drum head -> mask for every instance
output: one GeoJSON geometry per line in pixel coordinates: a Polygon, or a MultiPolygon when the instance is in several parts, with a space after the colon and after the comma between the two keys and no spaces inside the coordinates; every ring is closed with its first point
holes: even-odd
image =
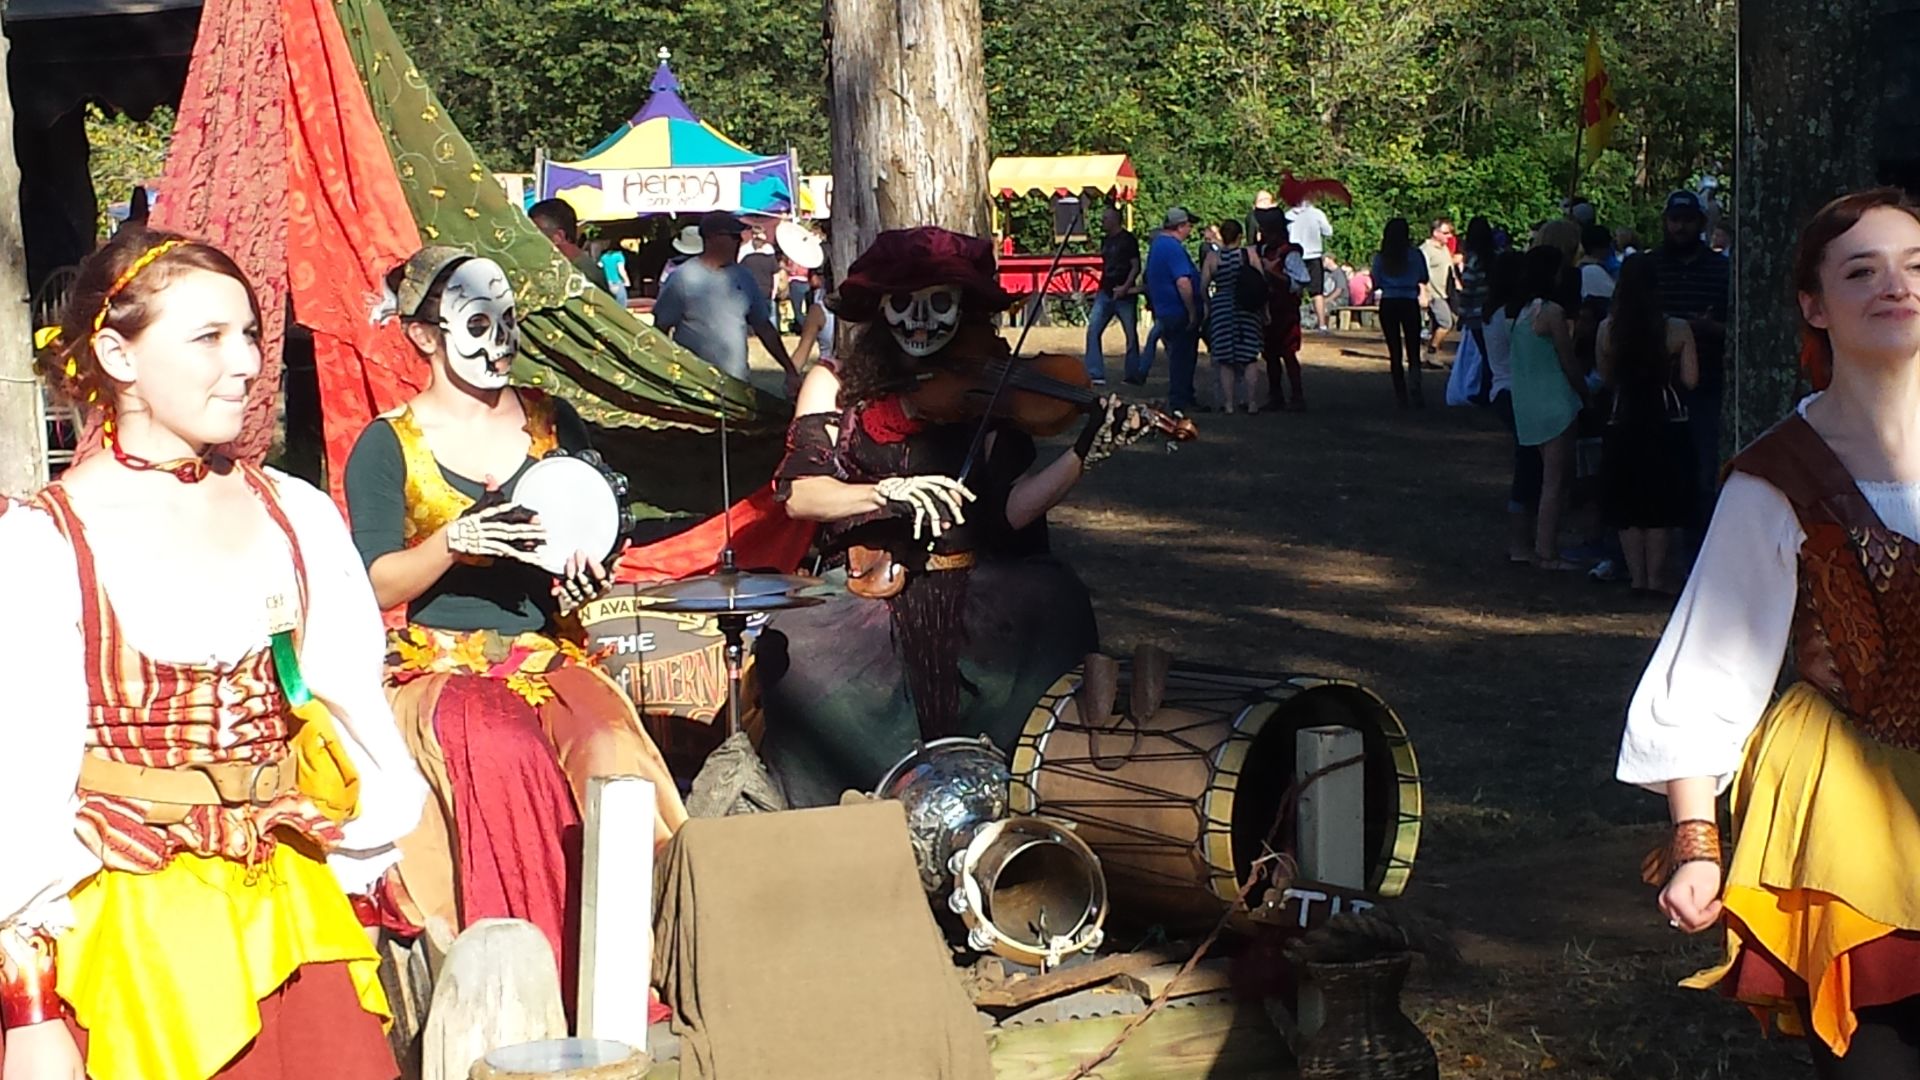
{"type": "Polygon", "coordinates": [[[558,456],[539,460],[522,474],[514,489],[512,500],[539,515],[548,540],[535,559],[539,566],[556,575],[563,573],[568,559],[578,550],[599,561],[612,554],[619,539],[621,507],[612,487],[598,468],[577,458],[558,456]]]}

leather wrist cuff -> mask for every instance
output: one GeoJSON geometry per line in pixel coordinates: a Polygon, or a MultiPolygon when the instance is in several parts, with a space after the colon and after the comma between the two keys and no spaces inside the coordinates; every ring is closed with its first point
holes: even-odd
{"type": "Polygon", "coordinates": [[[1671,866],[1676,869],[1685,863],[1699,861],[1710,861],[1718,865],[1723,865],[1721,839],[1717,822],[1696,819],[1679,822],[1674,825],[1671,843],[1671,866]]]}
{"type": "Polygon", "coordinates": [[[43,930],[12,927],[0,930],[0,1030],[9,1030],[60,1018],[65,1015],[65,1006],[56,993],[56,971],[53,938],[43,930]]]}
{"type": "Polygon", "coordinates": [[[1679,867],[1692,862],[1709,861],[1724,867],[1721,838],[1717,822],[1701,819],[1691,819],[1675,823],[1669,841],[1650,852],[1642,865],[1642,877],[1647,884],[1662,888],[1679,867]]]}

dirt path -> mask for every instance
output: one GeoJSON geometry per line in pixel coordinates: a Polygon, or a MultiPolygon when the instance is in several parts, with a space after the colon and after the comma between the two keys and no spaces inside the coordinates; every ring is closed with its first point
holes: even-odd
{"type": "MultiPolygon", "coordinates": [[[[1092,587],[1109,652],[1153,640],[1185,658],[1258,669],[1344,676],[1371,686],[1405,718],[1426,775],[1426,833],[1407,901],[1451,922],[1470,968],[1448,979],[1420,978],[1409,1005],[1436,1041],[1447,1077],[1515,1076],[1542,1070],[1580,1077],[1801,1077],[1809,1073],[1802,1047],[1765,1041],[1737,1006],[1672,984],[1713,959],[1715,942],[1684,940],[1668,929],[1636,875],[1640,858],[1659,836],[1660,803],[1610,778],[1624,707],[1666,612],[1578,574],[1547,574],[1505,562],[1503,520],[1509,457],[1505,434],[1487,411],[1439,406],[1445,373],[1428,373],[1427,411],[1396,410],[1384,361],[1345,353],[1385,354],[1377,336],[1308,336],[1306,384],[1310,410],[1304,414],[1199,415],[1203,439],[1173,454],[1137,446],[1099,468],[1054,515],[1056,544],[1092,587]]],[[[1037,330],[1031,346],[1075,350],[1079,330],[1037,330]]],[[[1109,332],[1109,358],[1118,372],[1119,334],[1109,332]]],[[[1148,393],[1164,396],[1164,365],[1148,393]]]]}
{"type": "MultiPolygon", "coordinates": [[[[1105,649],[1118,655],[1151,641],[1183,658],[1256,670],[1349,677],[1375,690],[1403,717],[1425,776],[1425,833],[1406,903],[1451,925],[1468,965],[1445,978],[1416,970],[1406,1006],[1435,1041],[1448,1080],[1533,1075],[1658,1080],[1783,1080],[1811,1075],[1806,1050],[1792,1040],[1767,1041],[1737,1005],[1674,984],[1717,958],[1718,941],[1671,932],[1638,877],[1639,859],[1659,839],[1665,810],[1655,797],[1615,783],[1611,773],[1626,703],[1664,622],[1666,609],[1577,574],[1548,574],[1506,563],[1503,519],[1511,456],[1505,432],[1486,410],[1443,407],[1445,372],[1426,373],[1427,410],[1397,411],[1377,332],[1306,336],[1306,413],[1195,416],[1203,438],[1169,456],[1151,443],[1131,448],[1096,469],[1052,515],[1054,545],[1093,590],[1105,649]]],[[[1037,328],[1027,350],[1082,351],[1083,329],[1037,328]]],[[[1141,396],[1165,400],[1165,357],[1141,396]]],[[[1120,333],[1110,328],[1105,345],[1112,373],[1120,373],[1120,333]]],[[[1215,375],[1203,355],[1198,381],[1203,401],[1211,400],[1215,375]]],[[[758,357],[769,387],[779,383],[770,359],[758,357]]]]}

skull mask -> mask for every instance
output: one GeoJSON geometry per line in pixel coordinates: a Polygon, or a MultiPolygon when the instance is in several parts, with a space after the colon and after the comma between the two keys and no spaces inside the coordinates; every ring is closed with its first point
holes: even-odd
{"type": "Polygon", "coordinates": [[[962,291],[958,287],[948,285],[925,288],[909,293],[891,293],[886,298],[882,310],[890,330],[904,351],[916,359],[927,357],[945,347],[957,333],[960,316],[962,291]]]}
{"type": "Polygon", "coordinates": [[[461,380],[478,389],[488,390],[505,388],[519,339],[514,295],[500,266],[488,258],[470,258],[456,267],[445,283],[440,306],[440,326],[444,335],[450,367],[461,380]]]}

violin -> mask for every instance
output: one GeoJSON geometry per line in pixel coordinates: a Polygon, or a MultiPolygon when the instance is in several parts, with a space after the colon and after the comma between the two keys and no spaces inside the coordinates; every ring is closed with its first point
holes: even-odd
{"type": "MultiPolygon", "coordinates": [[[[1070,354],[1042,353],[1027,358],[1014,355],[994,333],[994,348],[979,350],[962,348],[957,340],[947,351],[952,357],[916,376],[916,383],[903,394],[916,415],[935,423],[952,423],[983,419],[991,403],[992,414],[1031,436],[1045,437],[1063,434],[1086,414],[1104,407],[1106,396],[1094,390],[1081,358],[1070,354]]],[[[849,592],[867,599],[889,599],[904,590],[909,571],[887,549],[853,545],[846,551],[849,592]]],[[[1193,421],[1146,405],[1131,405],[1151,428],[1180,443],[1199,437],[1193,421]]]]}
{"type": "MultiPolygon", "coordinates": [[[[1102,407],[1107,396],[1094,390],[1081,358],[1070,354],[1042,353],[1029,357],[1014,356],[994,334],[996,349],[970,350],[957,341],[947,351],[958,356],[925,371],[904,395],[915,414],[935,423],[954,423],[982,419],[991,401],[993,415],[1030,435],[1045,437],[1063,434],[1087,413],[1102,407]],[[1004,389],[994,396],[1004,377],[1004,389]]],[[[1179,442],[1193,441],[1199,435],[1192,421],[1148,406],[1133,405],[1152,428],[1179,442]]]]}

